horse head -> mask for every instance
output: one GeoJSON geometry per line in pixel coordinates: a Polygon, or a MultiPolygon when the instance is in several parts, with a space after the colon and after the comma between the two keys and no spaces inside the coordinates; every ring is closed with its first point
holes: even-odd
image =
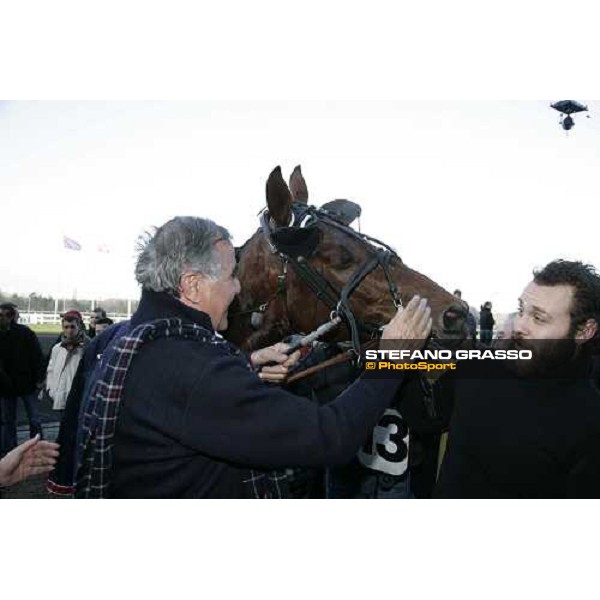
{"type": "Polygon", "coordinates": [[[434,336],[441,338],[464,339],[467,306],[426,276],[406,266],[389,246],[352,229],[349,224],[360,212],[360,206],[346,200],[336,200],[318,209],[308,205],[308,190],[299,165],[293,170],[288,187],[278,166],[269,176],[266,185],[267,208],[261,213],[261,227],[238,251],[238,271],[242,291],[230,309],[228,339],[247,349],[253,349],[279,341],[291,333],[309,333],[328,320],[333,312],[339,313],[344,323],[327,339],[334,341],[368,339],[396,313],[397,306],[407,302],[416,294],[427,298],[432,310],[434,336]]]}

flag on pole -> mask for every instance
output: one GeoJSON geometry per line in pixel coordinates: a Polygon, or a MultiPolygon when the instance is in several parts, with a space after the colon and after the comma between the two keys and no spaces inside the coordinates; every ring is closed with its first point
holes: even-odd
{"type": "Polygon", "coordinates": [[[83,249],[82,248],[81,244],[71,238],[67,237],[68,236],[63,236],[63,245],[65,249],[77,251],[81,251],[83,249]]]}

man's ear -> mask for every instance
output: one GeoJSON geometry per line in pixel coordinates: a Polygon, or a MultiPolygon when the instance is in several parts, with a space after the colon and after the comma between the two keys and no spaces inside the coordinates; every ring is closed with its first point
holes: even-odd
{"type": "Polygon", "coordinates": [[[192,272],[182,274],[180,281],[179,289],[181,297],[185,298],[192,301],[197,301],[198,299],[200,283],[201,276],[199,277],[200,274],[192,272]]]}
{"type": "Polygon", "coordinates": [[[589,340],[595,336],[598,330],[598,322],[594,319],[588,319],[587,321],[578,327],[575,336],[575,340],[580,343],[583,343],[589,340]]]}

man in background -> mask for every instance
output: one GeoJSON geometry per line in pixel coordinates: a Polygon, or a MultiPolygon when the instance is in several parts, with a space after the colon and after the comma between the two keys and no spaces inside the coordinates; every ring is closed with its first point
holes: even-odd
{"type": "Polygon", "coordinates": [[[52,349],[46,377],[46,388],[53,403],[53,410],[63,412],[69,392],[85,347],[90,340],[86,337],[81,314],[77,311],[68,311],[62,315],[62,331],[61,340],[52,349]]]}
{"type": "Polygon", "coordinates": [[[39,416],[37,393],[43,379],[44,360],[42,351],[36,335],[29,327],[19,324],[17,307],[11,303],[0,304],[0,360],[3,372],[0,388],[0,455],[7,453],[17,445],[17,402],[19,398],[23,399],[29,419],[31,437],[43,433],[39,416]]]}
{"type": "Polygon", "coordinates": [[[103,319],[107,318],[107,314],[105,310],[101,307],[97,307],[92,313],[89,326],[87,332],[87,336],[91,339],[95,337],[98,333],[96,327],[98,319],[103,319]]]}
{"type": "MultiPolygon", "coordinates": [[[[476,341],[477,324],[476,319],[467,303],[467,318],[466,322],[467,332],[467,338],[471,340],[475,343],[476,341]]],[[[457,289],[453,292],[454,296],[461,300],[462,300],[462,294],[461,290],[457,289]]]]}
{"type": "Polygon", "coordinates": [[[480,339],[483,344],[490,345],[493,338],[493,332],[495,321],[492,312],[492,304],[490,301],[486,301],[481,307],[480,314],[480,339]]]}
{"type": "Polygon", "coordinates": [[[109,327],[114,324],[113,320],[107,317],[101,317],[95,319],[95,335],[97,336],[101,334],[105,330],[109,327]]]}

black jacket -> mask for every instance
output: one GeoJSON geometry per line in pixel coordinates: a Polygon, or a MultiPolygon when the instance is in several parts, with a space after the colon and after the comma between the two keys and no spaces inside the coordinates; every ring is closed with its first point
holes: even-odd
{"type": "Polygon", "coordinates": [[[480,330],[493,330],[495,322],[491,310],[488,308],[482,308],[480,311],[480,330]]]}
{"type": "MultiPolygon", "coordinates": [[[[283,390],[277,386],[263,383],[248,367],[244,354],[232,355],[219,346],[176,338],[162,338],[144,345],[134,359],[126,378],[122,404],[115,435],[111,497],[194,497],[235,498],[248,496],[248,485],[244,483],[249,467],[265,470],[293,466],[325,466],[346,462],[354,455],[394,396],[402,379],[378,380],[358,380],[333,402],[320,406],[283,390]]],[[[132,327],[162,317],[175,317],[213,329],[208,315],[190,308],[166,294],[145,291],[131,323],[132,327]]]]}
{"type": "Polygon", "coordinates": [[[436,496],[459,498],[529,498],[600,497],[600,394],[593,384],[586,367],[579,375],[542,380],[508,377],[502,366],[494,366],[495,378],[476,379],[455,377],[455,399],[446,454],[436,489],[436,496]]]}
{"type": "Polygon", "coordinates": [[[0,394],[9,397],[19,397],[35,391],[37,383],[41,382],[44,377],[44,359],[40,344],[35,333],[29,327],[13,322],[7,331],[0,331],[0,362],[5,373],[5,382],[0,394]]]}

